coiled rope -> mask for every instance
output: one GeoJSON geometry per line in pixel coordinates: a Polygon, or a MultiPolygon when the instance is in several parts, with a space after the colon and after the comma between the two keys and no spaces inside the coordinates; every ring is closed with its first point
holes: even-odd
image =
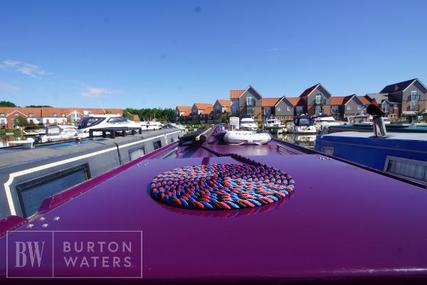
{"type": "Polygon", "coordinates": [[[243,164],[223,164],[199,165],[177,168],[160,174],[153,179],[150,190],[153,198],[162,203],[181,208],[193,209],[218,210],[227,210],[257,207],[275,202],[285,198],[291,194],[294,190],[294,180],[286,173],[258,162],[234,154],[233,157],[243,162],[243,164]]]}

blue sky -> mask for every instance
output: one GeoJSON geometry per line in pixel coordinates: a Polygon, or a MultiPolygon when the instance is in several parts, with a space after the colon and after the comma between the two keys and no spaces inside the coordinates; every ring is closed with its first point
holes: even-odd
{"type": "Polygon", "coordinates": [[[20,105],[45,104],[61,107],[173,107],[177,105],[190,105],[194,102],[213,102],[218,98],[227,98],[229,89],[244,88],[250,84],[265,97],[296,96],[312,84],[320,82],[334,95],[363,94],[369,92],[378,92],[384,85],[416,77],[427,83],[427,23],[426,19],[427,1],[374,1],[291,0],[271,1],[239,0],[101,1],[9,1],[1,0],[0,8],[0,100],[10,100],[20,105]]]}

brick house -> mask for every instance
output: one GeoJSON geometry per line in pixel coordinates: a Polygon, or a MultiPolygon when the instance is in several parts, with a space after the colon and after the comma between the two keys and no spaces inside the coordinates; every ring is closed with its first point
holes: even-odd
{"type": "Polygon", "coordinates": [[[238,89],[230,90],[231,112],[231,116],[246,117],[253,117],[255,121],[262,121],[263,116],[262,115],[262,110],[261,101],[262,97],[251,85],[246,89],[238,89]]]}
{"type": "Polygon", "coordinates": [[[13,128],[15,119],[18,117],[22,117],[26,119],[28,124],[44,125],[44,126],[60,124],[72,123],[77,121],[81,118],[93,114],[122,114],[124,110],[120,109],[87,108],[67,108],[45,107],[26,108],[14,107],[0,107],[0,127],[13,128]]]}
{"type": "Polygon", "coordinates": [[[320,114],[331,115],[330,101],[331,96],[332,97],[331,93],[326,90],[320,83],[312,86],[304,90],[300,96],[304,101],[303,103],[304,107],[304,113],[311,115],[322,115],[320,114]]]}
{"type": "Polygon", "coordinates": [[[213,106],[212,104],[204,103],[194,103],[192,107],[192,118],[194,123],[206,123],[213,118],[213,106]]]}
{"type": "Polygon", "coordinates": [[[282,97],[278,98],[262,98],[262,104],[263,116],[264,120],[273,117],[278,119],[283,122],[286,121],[291,121],[294,119],[296,106],[301,101],[299,97],[282,97]]]}
{"type": "Polygon", "coordinates": [[[372,100],[373,100],[379,105],[382,110],[391,121],[396,120],[400,117],[401,103],[399,102],[390,101],[388,98],[388,94],[386,93],[367,93],[369,94],[364,95],[372,100]]]}
{"type": "Polygon", "coordinates": [[[365,114],[367,106],[373,102],[364,96],[358,96],[353,94],[346,96],[333,96],[330,98],[331,114],[335,119],[340,120],[347,120],[347,118],[358,115],[365,114]]]}
{"type": "Polygon", "coordinates": [[[190,120],[191,120],[192,110],[192,106],[176,106],[176,111],[175,109],[176,115],[176,121],[186,123],[190,120]]]}
{"type": "MultiPolygon", "coordinates": [[[[391,84],[384,87],[379,93],[387,93],[387,100],[390,102],[397,103],[394,105],[401,106],[399,111],[400,116],[405,118],[410,121],[414,120],[418,116],[423,115],[425,119],[427,116],[426,110],[427,108],[427,90],[420,80],[416,78],[413,79],[391,84]]],[[[388,107],[386,104],[384,107],[388,107]]]]}
{"type": "Polygon", "coordinates": [[[225,114],[230,114],[231,108],[231,101],[229,100],[223,99],[219,99],[217,100],[216,100],[213,106],[213,117],[215,121],[220,121],[222,115],[225,114]]]}

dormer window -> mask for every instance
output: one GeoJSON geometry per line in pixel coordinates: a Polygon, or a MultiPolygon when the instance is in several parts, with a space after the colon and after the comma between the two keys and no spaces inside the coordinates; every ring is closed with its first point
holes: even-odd
{"type": "Polygon", "coordinates": [[[57,113],[53,113],[53,117],[57,118],[55,117],[57,117],[57,113]]]}
{"type": "Polygon", "coordinates": [[[28,117],[32,118],[33,117],[33,113],[29,113],[28,116],[28,117]]]}

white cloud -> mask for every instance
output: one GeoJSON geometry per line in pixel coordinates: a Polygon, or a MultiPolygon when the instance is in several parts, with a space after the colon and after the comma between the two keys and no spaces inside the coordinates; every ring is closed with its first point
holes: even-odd
{"type": "Polygon", "coordinates": [[[93,87],[88,87],[84,89],[81,93],[82,96],[89,97],[99,97],[107,95],[123,94],[123,90],[113,89],[107,88],[95,87],[91,86],[93,87]]]}
{"type": "Polygon", "coordinates": [[[44,69],[37,65],[32,64],[19,61],[10,59],[5,59],[7,60],[3,60],[0,64],[0,67],[13,70],[25,75],[35,78],[40,78],[43,76],[47,74],[45,70],[44,69]]]}

